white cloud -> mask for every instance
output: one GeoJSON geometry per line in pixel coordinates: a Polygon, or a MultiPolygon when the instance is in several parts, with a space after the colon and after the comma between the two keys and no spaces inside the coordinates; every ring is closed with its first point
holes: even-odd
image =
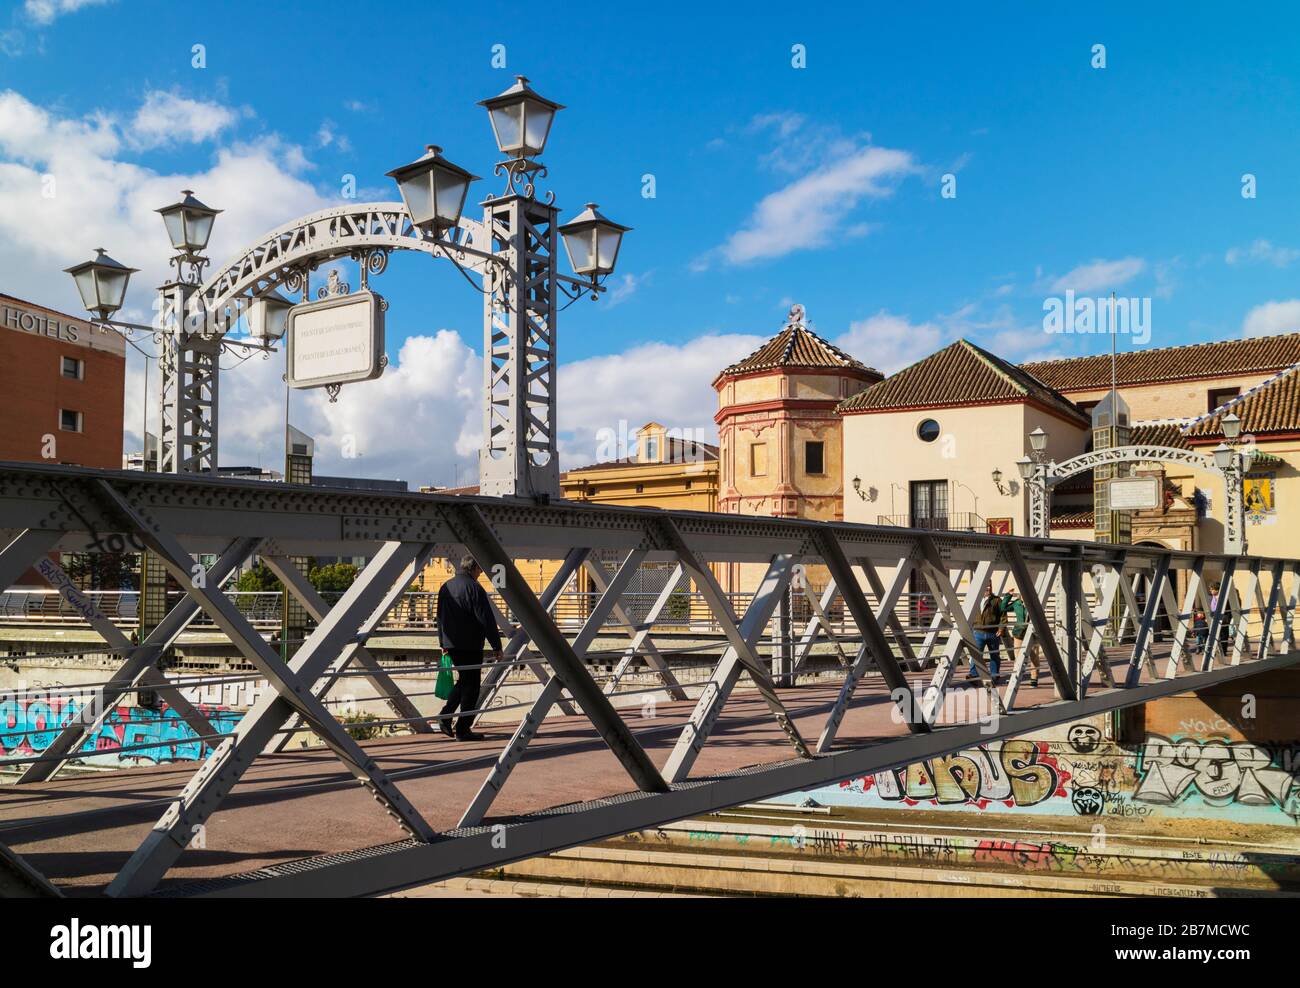
{"type": "Polygon", "coordinates": [[[338,132],[336,125],[331,119],[325,119],[318,129],[316,137],[317,145],[323,148],[332,146],[342,153],[349,153],[352,148],[349,138],[345,135],[338,132]]]}
{"type": "Polygon", "coordinates": [[[215,102],[194,100],[180,96],[177,92],[150,91],[129,126],[129,137],[136,148],[147,149],[183,143],[198,143],[210,140],[236,123],[240,115],[237,111],[215,102]]]}
{"type": "Polygon", "coordinates": [[[1072,290],[1078,293],[1083,293],[1114,288],[1126,283],[1143,271],[1146,266],[1145,260],[1137,257],[1128,257],[1123,259],[1113,260],[1097,259],[1077,267],[1055,281],[1050,288],[1056,292],[1072,290]]]}
{"type": "Polygon", "coordinates": [[[48,25],[60,16],[80,10],[86,7],[106,5],[113,0],[25,0],[24,11],[31,20],[41,25],[48,25]]]}
{"type": "Polygon", "coordinates": [[[948,332],[933,322],[913,323],[905,317],[894,315],[883,309],[870,317],[852,322],[846,332],[833,340],[836,345],[855,358],[887,375],[911,364],[940,348],[951,339],[948,332]]]}
{"type": "MultiPolygon", "coordinates": [[[[824,246],[843,230],[847,217],[862,198],[885,198],[895,191],[892,182],[916,170],[912,157],[908,152],[865,145],[822,166],[763,198],[756,206],[746,226],[732,235],[726,242],[695,262],[695,269],[707,267],[712,256],[717,255],[733,265],[782,256],[798,250],[824,246]]],[[[860,224],[854,227],[856,236],[865,232],[860,224]]]]}
{"type": "MultiPolygon", "coordinates": [[[[462,483],[475,481],[481,433],[481,359],[451,330],[439,330],[435,335],[408,336],[380,379],[344,386],[336,403],[330,403],[324,390],[293,391],[290,400],[290,422],[316,439],[316,474],[406,479],[413,491],[423,484],[451,485],[459,477],[462,483]]],[[[284,412],[284,351],[265,359],[259,355],[233,366],[238,357],[224,356],[218,417],[222,466],[258,465],[281,471],[283,462],[284,412]]],[[[142,359],[133,351],[129,352],[125,411],[126,449],[138,449],[144,390],[142,359]]],[[[151,368],[148,393],[151,431],[158,431],[158,371],[151,368]]]]}
{"type": "Polygon", "coordinates": [[[710,385],[720,370],[756,349],[767,337],[746,334],[702,335],[682,344],[655,342],[640,344],[618,354],[593,357],[561,365],[558,376],[561,465],[565,469],[594,463],[603,456],[597,436],[603,428],[617,433],[621,419],[630,433],[651,419],[671,428],[702,430],[707,442],[716,442],[716,394],[710,385]]]}
{"type": "Polygon", "coordinates": [[[75,290],[61,269],[90,257],[94,247],[103,246],[120,261],[142,270],[133,279],[124,318],[147,322],[152,312],[153,290],[167,278],[168,245],[156,209],[175,201],[181,189],[192,189],[208,205],[225,210],[216,222],[208,254],[219,260],[292,216],[322,208],[329,203],[297,175],[305,163],[300,150],[272,136],[223,148],[207,168],[189,173],[163,173],[119,157],[131,140],[131,129],[103,113],[79,118],[57,118],[13,91],[0,91],[0,264],[6,272],[6,283],[30,300],[66,311],[78,311],[75,290]]]}
{"type": "Polygon", "coordinates": [[[1232,247],[1225,253],[1225,262],[1232,266],[1249,262],[1259,262],[1268,263],[1278,267],[1286,267],[1300,258],[1300,249],[1277,246],[1265,239],[1257,239],[1248,247],[1232,247]]]}
{"type": "Polygon", "coordinates": [[[1271,301],[1257,306],[1250,310],[1243,322],[1242,333],[1243,337],[1255,337],[1300,331],[1300,298],[1282,301],[1271,301]]]}

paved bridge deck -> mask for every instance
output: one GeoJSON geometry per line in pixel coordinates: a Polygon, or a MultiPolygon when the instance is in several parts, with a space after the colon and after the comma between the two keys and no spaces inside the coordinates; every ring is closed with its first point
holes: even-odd
{"type": "MultiPolygon", "coordinates": [[[[320,855],[357,850],[401,839],[404,835],[327,749],[313,749],[260,756],[206,825],[204,847],[188,847],[162,883],[162,889],[320,855]]],[[[48,782],[0,787],[0,838],[69,894],[96,894],[110,882],[194,771],[193,761],[171,765],[88,773],[48,782]]],[[[590,724],[582,715],[549,717],[495,803],[486,824],[572,802],[583,802],[628,792],[629,778],[590,724]]],[[[484,741],[465,743],[434,735],[412,735],[370,740],[362,743],[435,829],[452,830],[512,732],[511,726],[483,726],[484,741]]],[[[758,694],[749,690],[733,695],[696,764],[692,779],[792,759],[791,747],[758,694]]],[[[858,748],[906,735],[878,675],[861,682],[834,749],[858,748]]],[[[694,703],[658,703],[653,719],[641,716],[635,707],[621,712],[657,766],[662,767],[694,703]]],[[[837,683],[812,684],[779,690],[804,737],[815,739],[837,694],[837,683]]],[[[1050,676],[1044,675],[1041,687],[1021,686],[1016,710],[1054,703],[1050,676]]],[[[1127,661],[1116,652],[1110,663],[1117,682],[1123,682],[1127,661]]],[[[951,695],[956,703],[972,691],[957,689],[951,695]]]]}

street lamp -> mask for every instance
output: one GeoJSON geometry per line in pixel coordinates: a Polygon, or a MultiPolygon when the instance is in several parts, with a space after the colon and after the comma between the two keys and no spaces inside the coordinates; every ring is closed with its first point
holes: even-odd
{"type": "Polygon", "coordinates": [[[529,88],[527,78],[518,74],[515,84],[497,96],[479,102],[488,109],[497,145],[501,153],[513,158],[531,158],[543,152],[555,112],[565,107],[541,96],[529,88]]]}
{"type": "Polygon", "coordinates": [[[441,148],[435,145],[427,145],[425,154],[415,161],[388,172],[387,176],[395,180],[413,224],[422,231],[432,231],[435,237],[458,225],[470,183],[479,177],[441,157],[441,148]]]}
{"type": "Polygon", "coordinates": [[[169,206],[155,210],[162,215],[173,248],[188,260],[194,260],[207,246],[215,218],[222,210],[210,208],[195,198],[191,190],[182,190],[182,200],[169,206]]]}
{"type": "Polygon", "coordinates": [[[1226,471],[1232,466],[1234,457],[1234,450],[1225,443],[1220,443],[1213,451],[1213,456],[1216,466],[1222,471],[1226,471]]]}
{"type": "Polygon", "coordinates": [[[1043,453],[1046,449],[1048,438],[1048,434],[1041,426],[1038,427],[1029,434],[1031,449],[1036,453],[1043,453]]]}
{"type": "Polygon", "coordinates": [[[1016,462],[1021,478],[1027,481],[1031,479],[1034,473],[1035,463],[1030,457],[1025,456],[1018,459],[1016,462]]]}
{"type": "Polygon", "coordinates": [[[568,223],[558,228],[574,271],[581,276],[597,276],[610,274],[614,269],[623,234],[631,229],[611,221],[600,214],[595,203],[587,203],[585,210],[568,223]]]}
{"type": "Polygon", "coordinates": [[[262,340],[277,340],[282,338],[286,330],[288,315],[294,304],[273,289],[265,295],[258,297],[250,306],[247,313],[249,332],[252,337],[262,340]]]}
{"type": "Polygon", "coordinates": [[[96,248],[96,258],[64,270],[73,276],[85,308],[98,317],[101,322],[108,322],[112,314],[122,307],[130,275],[138,270],[123,265],[107,255],[103,248],[96,248]]]}
{"type": "Polygon", "coordinates": [[[1241,420],[1235,413],[1230,412],[1222,417],[1221,424],[1225,438],[1230,442],[1236,440],[1240,434],[1241,426],[1241,420]]]}

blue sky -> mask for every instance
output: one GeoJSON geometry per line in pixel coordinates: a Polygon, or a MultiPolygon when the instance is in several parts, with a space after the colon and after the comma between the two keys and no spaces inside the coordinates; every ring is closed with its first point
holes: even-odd
{"type": "MultiPolygon", "coordinates": [[[[566,217],[594,199],[608,216],[632,226],[608,300],[571,307],[560,322],[561,421],[569,464],[592,459],[591,437],[622,419],[711,426],[711,373],[778,329],[791,300],[804,303],[817,330],[883,370],[893,370],[962,335],[1015,360],[1107,350],[1107,337],[1044,333],[1043,301],[1065,291],[1151,298],[1151,347],[1300,328],[1300,198],[1297,194],[1300,15],[1292,5],[1092,4],[1083,12],[1058,4],[938,5],[923,16],[900,5],[867,5],[799,15],[786,4],[749,4],[744,15],[693,5],[300,4],[198,3],[29,0],[0,15],[0,204],[13,205],[0,258],[21,282],[0,289],[73,310],[73,287],[54,272],[102,245],[143,271],[133,301],[146,308],[166,251],[146,207],[182,178],[223,213],[214,246],[225,250],[322,202],[338,201],[342,175],[356,174],[364,198],[396,198],[384,173],[435,141],[452,160],[487,176],[496,157],[485,113],[476,103],[526,73],[538,91],[563,103],[544,159],[566,217]],[[67,175],[60,207],[27,202],[33,176],[67,175]],[[192,45],[205,45],[207,68],[192,68],[192,45]],[[507,68],[492,68],[493,45],[505,45],[507,68]],[[806,46],[806,68],[792,67],[792,45],[806,46]],[[1256,198],[1242,197],[1243,174],[1255,175],[1256,198]],[[955,175],[956,198],[942,196],[943,175],[955,175]],[[643,175],[654,175],[656,197],[643,197],[643,175]],[[1105,68],[1092,67],[1096,44],[1105,45],[1105,68]]],[[[412,340],[408,375],[351,398],[350,421],[304,397],[316,434],[365,433],[371,464],[338,464],[339,472],[387,472],[446,484],[472,470],[477,413],[451,423],[442,404],[476,404],[475,354],[481,347],[481,301],[447,265],[414,255],[398,259],[376,287],[390,299],[388,351],[398,364],[412,340]],[[385,448],[375,404],[424,401],[449,437],[443,451],[405,465],[385,448]]],[[[254,426],[231,425],[231,452],[272,454],[254,426]]],[[[488,178],[474,187],[480,198],[500,185],[488,178]]]]}

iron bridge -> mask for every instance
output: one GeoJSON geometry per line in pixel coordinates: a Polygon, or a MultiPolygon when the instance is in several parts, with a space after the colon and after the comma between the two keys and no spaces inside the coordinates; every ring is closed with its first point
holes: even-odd
{"type": "Polygon", "coordinates": [[[98,708],[50,718],[39,750],[10,752],[0,762],[20,780],[0,788],[0,849],[19,866],[77,895],[366,895],[401,889],[753,801],[896,767],[995,740],[1294,664],[1298,560],[1192,554],[1152,548],[572,503],[322,489],[283,484],[0,463],[0,592],[35,565],[98,633],[121,668],[99,687],[98,708]],[[485,675],[485,707],[511,672],[537,681],[513,731],[485,726],[483,742],[451,743],[366,644],[427,560],[468,550],[497,584],[508,647],[485,675]],[[185,592],[153,631],[134,643],[65,577],[55,554],[96,548],[154,552],[185,592]],[[200,613],[218,627],[270,688],[233,725],[215,726],[158,667],[159,658],[200,613]],[[106,712],[143,689],[157,692],[207,747],[204,759],[94,772],[70,769],[106,712]],[[955,669],[973,656],[981,588],[1018,586],[1047,671],[1037,688],[1027,682],[1025,649],[1015,656],[1007,683],[995,684],[981,658],[975,686],[956,682],[955,669]],[[269,565],[317,623],[287,663],[220,588],[254,553],[269,565]],[[657,627],[680,578],[688,577],[711,626],[720,629],[719,658],[700,681],[687,681],[657,627]],[[336,715],[329,693],[349,676],[366,680],[410,733],[358,741],[336,715]],[[367,556],[357,582],[332,606],[320,598],[292,562],[294,556],[367,556]],[[561,631],[552,604],[580,569],[597,593],[581,628],[561,631]],[[678,567],[658,598],[633,620],[622,598],[644,563],[678,567]],[[1190,614],[1214,580],[1229,588],[1209,615],[1209,649],[1192,655],[1190,614]],[[738,615],[712,567],[751,563],[756,590],[738,615]],[[627,641],[601,682],[588,651],[610,622],[627,641]],[[900,614],[899,602],[917,585],[934,601],[919,635],[900,614]],[[558,560],[555,576],[539,594],[522,578],[518,560],[558,560]],[[323,746],[288,750],[285,741],[306,727],[323,746]],[[791,598],[806,598],[808,619],[789,631],[791,598]]]}

